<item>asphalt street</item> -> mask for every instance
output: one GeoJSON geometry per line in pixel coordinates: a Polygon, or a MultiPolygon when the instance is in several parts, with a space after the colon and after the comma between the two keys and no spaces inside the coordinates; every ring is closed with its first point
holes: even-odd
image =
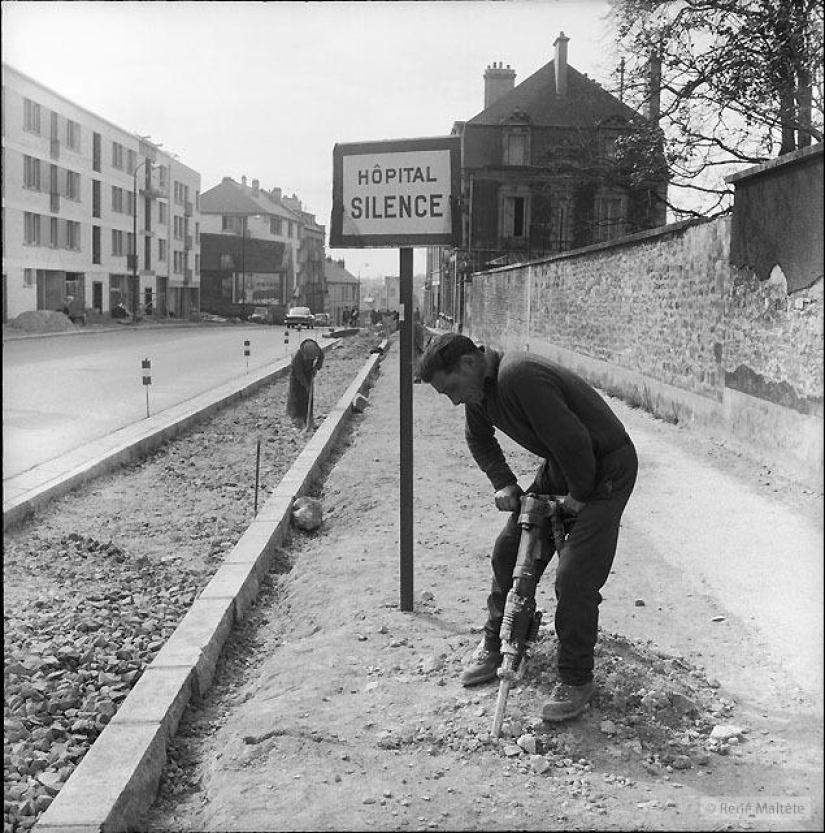
{"type": "MultiPolygon", "coordinates": [[[[49,336],[6,341],[3,347],[3,480],[147,417],[146,390],[143,384],[142,359],[150,358],[149,410],[153,415],[258,368],[263,368],[293,353],[300,336],[291,329],[289,347],[284,343],[284,328],[280,326],[211,326],[176,328],[133,328],[124,326],[122,330],[63,336],[49,336]],[[248,363],[243,351],[246,338],[251,342],[248,363]]],[[[320,337],[320,330],[301,333],[300,337],[320,337]]]]}

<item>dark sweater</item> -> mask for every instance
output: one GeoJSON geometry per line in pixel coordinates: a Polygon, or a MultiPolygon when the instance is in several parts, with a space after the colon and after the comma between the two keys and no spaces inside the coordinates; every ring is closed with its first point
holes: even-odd
{"type": "Polygon", "coordinates": [[[621,446],[627,437],[624,427],[596,390],[576,374],[537,355],[524,352],[501,354],[486,347],[485,354],[492,358],[485,381],[485,397],[481,404],[465,405],[467,442],[474,459],[490,480],[496,490],[517,482],[495,437],[495,430],[499,429],[528,451],[547,460],[556,473],[563,477],[573,499],[586,502],[596,486],[598,460],[621,446]]]}

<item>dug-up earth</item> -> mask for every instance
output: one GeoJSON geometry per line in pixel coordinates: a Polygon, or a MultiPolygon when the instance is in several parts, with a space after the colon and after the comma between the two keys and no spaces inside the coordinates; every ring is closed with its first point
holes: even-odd
{"type": "MultiPolygon", "coordinates": [[[[685,506],[706,488],[714,506],[738,507],[744,529],[765,529],[764,507],[781,505],[794,521],[821,530],[821,494],[781,480],[735,453],[611,400],[641,452],[640,482],[628,508],[613,573],[603,592],[596,698],[581,718],[554,726],[540,722],[541,707],[554,681],[555,637],[547,624],[521,685],[511,692],[502,739],[489,736],[498,683],[463,690],[456,678],[479,638],[489,580],[488,553],[503,518],[493,511],[490,486],[472,462],[463,443],[462,414],[424,385],[415,386],[415,610],[400,611],[398,516],[398,358],[392,351],[385,359],[365,416],[317,492],[326,517],[316,533],[296,532],[251,613],[230,639],[212,689],[184,718],[170,752],[158,800],[146,818],[148,831],[402,830],[823,829],[821,666],[800,684],[763,628],[762,610],[746,617],[730,600],[737,589],[711,586],[698,575],[701,558],[737,558],[725,549],[724,511],[710,522],[685,506]],[[667,456],[673,448],[690,464],[687,477],[667,456]],[[716,535],[697,535],[699,523],[717,523],[716,535]],[[698,551],[716,538],[719,552],[698,551]],[[753,801],[753,813],[732,810],[753,801]]],[[[526,487],[537,461],[505,443],[513,467],[526,487]]],[[[552,564],[537,594],[547,623],[553,623],[552,564]]]]}

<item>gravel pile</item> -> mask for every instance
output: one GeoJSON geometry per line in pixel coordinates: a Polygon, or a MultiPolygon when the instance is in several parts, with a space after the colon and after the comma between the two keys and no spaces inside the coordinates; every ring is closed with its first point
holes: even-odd
{"type": "MultiPolygon", "coordinates": [[[[4,833],[30,829],[47,807],[220,564],[223,554],[233,547],[253,517],[256,445],[261,438],[259,508],[302,450],[309,437],[294,429],[285,412],[288,379],[283,378],[242,403],[233,405],[173,440],[147,460],[93,481],[55,503],[25,524],[4,534],[4,833]]],[[[316,417],[323,416],[338,401],[377,344],[379,338],[365,334],[347,339],[329,353],[316,385],[316,417]]]]}
{"type": "Polygon", "coordinates": [[[76,326],[63,312],[47,310],[39,311],[24,311],[5,325],[29,333],[45,333],[69,331],[75,330],[76,326]]]}

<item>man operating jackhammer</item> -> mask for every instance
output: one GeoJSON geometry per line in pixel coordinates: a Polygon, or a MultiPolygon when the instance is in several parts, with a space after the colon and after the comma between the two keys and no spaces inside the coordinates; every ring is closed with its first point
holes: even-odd
{"type": "MultiPolygon", "coordinates": [[[[608,576],[615,554],[621,516],[632,491],[637,473],[637,453],[621,422],[594,388],[574,373],[542,357],[526,352],[504,353],[476,345],[471,339],[457,333],[444,333],[430,342],[418,366],[418,376],[455,405],[465,405],[465,436],[473,458],[492,483],[496,508],[511,513],[492,551],[492,583],[483,638],[460,679],[466,687],[493,680],[502,661],[500,632],[508,591],[512,585],[521,532],[518,521],[522,492],[494,434],[497,428],[543,461],[528,492],[559,496],[564,514],[575,519],[558,560],[555,584],[556,600],[555,629],[558,640],[558,680],[541,716],[548,722],[567,720],[581,713],[594,694],[594,650],[597,639],[600,592],[608,576]]],[[[542,542],[548,551],[541,561],[546,565],[556,548],[550,529],[542,542]]]]}

